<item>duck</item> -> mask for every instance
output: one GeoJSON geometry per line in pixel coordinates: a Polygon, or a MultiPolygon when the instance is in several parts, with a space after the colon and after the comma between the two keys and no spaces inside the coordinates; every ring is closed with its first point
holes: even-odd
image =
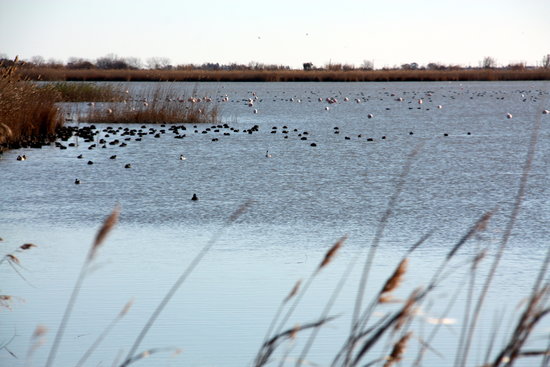
{"type": "Polygon", "coordinates": [[[125,165],[125,168],[131,168],[131,164],[129,163],[125,165]]]}
{"type": "Polygon", "coordinates": [[[20,156],[22,155],[18,155],[16,159],[19,161],[23,161],[26,160],[26,156],[24,155],[20,156]]]}
{"type": "Polygon", "coordinates": [[[80,184],[82,182],[78,179],[79,178],[75,179],[74,183],[76,184],[80,184]]]}
{"type": "Polygon", "coordinates": [[[268,153],[270,152],[266,151],[266,158],[272,158],[272,155],[268,153]]]}
{"type": "Polygon", "coordinates": [[[198,198],[196,194],[194,193],[191,199],[193,201],[198,201],[198,198]]]}
{"type": "Polygon", "coordinates": [[[186,158],[182,153],[179,158],[181,160],[186,160],[186,158]]]}

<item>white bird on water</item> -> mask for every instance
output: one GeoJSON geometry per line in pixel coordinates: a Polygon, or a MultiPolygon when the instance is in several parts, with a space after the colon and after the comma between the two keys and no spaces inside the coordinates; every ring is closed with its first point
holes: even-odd
{"type": "Polygon", "coordinates": [[[272,158],[272,155],[268,153],[270,152],[266,151],[266,157],[268,158],[272,158]]]}

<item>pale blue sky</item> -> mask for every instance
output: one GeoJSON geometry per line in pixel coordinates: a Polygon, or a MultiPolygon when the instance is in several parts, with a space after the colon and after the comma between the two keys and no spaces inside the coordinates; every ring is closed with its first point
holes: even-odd
{"type": "Polygon", "coordinates": [[[373,61],[376,68],[414,62],[425,64],[431,62],[477,66],[484,56],[491,56],[501,65],[516,62],[526,62],[530,65],[540,64],[543,55],[550,53],[550,0],[397,0],[317,1],[280,0],[276,1],[206,0],[181,1],[169,0],[0,0],[0,53],[11,58],[18,54],[24,60],[36,55],[65,61],[72,56],[93,59],[112,53],[122,57],[138,57],[144,61],[150,57],[168,57],[173,64],[213,62],[228,63],[234,62],[247,64],[252,61],[300,67],[303,62],[310,61],[319,66],[330,62],[360,65],[365,60],[373,61]]]}

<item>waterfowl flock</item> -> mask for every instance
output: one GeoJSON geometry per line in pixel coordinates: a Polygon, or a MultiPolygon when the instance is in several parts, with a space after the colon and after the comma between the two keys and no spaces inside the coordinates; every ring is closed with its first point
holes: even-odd
{"type": "MultiPolygon", "coordinates": [[[[104,150],[110,153],[104,158],[115,161],[124,160],[120,167],[125,169],[140,168],[139,162],[131,162],[124,150],[145,140],[170,138],[182,140],[181,148],[187,151],[189,144],[182,141],[202,139],[215,143],[256,134],[264,134],[265,142],[271,146],[270,140],[266,136],[287,141],[303,142],[304,146],[313,149],[332,141],[376,143],[387,142],[400,138],[416,136],[413,124],[405,121],[411,121],[409,116],[419,110],[426,113],[414,116],[412,121],[430,120],[437,124],[438,119],[456,113],[453,105],[457,99],[477,99],[485,103],[496,103],[512,110],[494,118],[497,123],[514,118],[514,122],[534,116],[523,116],[518,104],[539,102],[547,92],[539,91],[517,91],[513,94],[496,91],[471,91],[461,89],[453,91],[414,91],[406,90],[396,93],[385,90],[374,93],[360,92],[356,95],[347,96],[339,91],[330,96],[318,96],[319,92],[307,91],[302,95],[287,96],[285,92],[263,92],[264,98],[259,97],[260,93],[249,91],[250,97],[232,99],[225,93],[215,98],[205,97],[188,99],[191,103],[204,102],[232,103],[236,106],[252,107],[253,115],[259,115],[259,111],[265,111],[265,116],[243,118],[244,122],[220,122],[215,124],[199,123],[192,124],[128,125],[117,126],[102,124],[68,124],[58,129],[54,142],[22,142],[18,148],[39,148],[45,145],[51,145],[61,150],[77,149],[79,153],[72,156],[92,166],[101,160],[96,153],[90,160],[83,151],[104,150]],[[303,124],[296,120],[279,123],[273,123],[277,115],[275,108],[285,109],[281,104],[290,103],[296,110],[309,103],[314,105],[308,111],[319,111],[319,125],[303,124]],[[353,118],[363,120],[352,128],[346,122],[346,109],[351,109],[353,118]],[[392,129],[384,129],[387,125],[392,125],[392,129]],[[514,101],[507,104],[506,99],[514,101]]],[[[475,131],[462,129],[460,122],[462,116],[454,116],[457,122],[453,131],[438,131],[432,138],[443,137],[470,136],[475,135],[475,131]]],[[[186,161],[189,157],[176,151],[173,156],[175,160],[186,161]]],[[[16,156],[18,161],[25,161],[28,157],[24,154],[16,156]]],[[[265,158],[275,157],[265,147],[265,158]]],[[[428,138],[424,129],[419,135],[424,139],[428,138]]],[[[543,109],[541,114],[550,115],[549,109],[543,109]]],[[[181,97],[172,99],[176,102],[185,100],[181,97]]],[[[98,104],[91,103],[89,107],[98,108],[98,104]]],[[[275,151],[286,149],[279,145],[275,151]]],[[[81,180],[76,178],[74,184],[80,184],[81,180]]],[[[191,200],[199,200],[194,193],[191,200]]]]}

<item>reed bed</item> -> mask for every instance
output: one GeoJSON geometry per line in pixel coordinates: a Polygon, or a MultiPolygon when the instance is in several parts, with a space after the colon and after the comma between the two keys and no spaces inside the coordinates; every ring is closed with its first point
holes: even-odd
{"type": "Polygon", "coordinates": [[[60,102],[112,102],[125,100],[127,97],[126,91],[120,87],[116,87],[110,84],[83,83],[77,82],[60,82],[45,86],[59,92],[60,96],[60,102]]]}
{"type": "Polygon", "coordinates": [[[175,93],[168,88],[162,87],[158,87],[146,96],[138,98],[132,98],[128,96],[128,99],[121,102],[97,105],[93,104],[86,113],[79,116],[78,121],[96,123],[138,123],[161,124],[188,123],[214,123],[218,121],[219,110],[217,104],[207,97],[197,97],[197,92],[193,90],[192,97],[182,97],[176,98],[175,93]]]}
{"type": "Polygon", "coordinates": [[[358,82],[415,81],[492,81],[515,80],[550,80],[550,69],[546,68],[524,69],[470,69],[436,70],[340,70],[203,70],[196,69],[186,70],[128,70],[78,69],[30,68],[23,71],[25,76],[34,80],[57,81],[178,81],[205,82],[209,81],[218,82],[314,82],[358,82]]]}
{"type": "Polygon", "coordinates": [[[41,87],[25,79],[18,71],[16,64],[9,67],[0,67],[0,150],[8,148],[17,148],[24,144],[38,145],[55,139],[56,128],[62,126],[63,122],[61,115],[56,103],[61,97],[58,91],[50,87],[41,87]]]}

